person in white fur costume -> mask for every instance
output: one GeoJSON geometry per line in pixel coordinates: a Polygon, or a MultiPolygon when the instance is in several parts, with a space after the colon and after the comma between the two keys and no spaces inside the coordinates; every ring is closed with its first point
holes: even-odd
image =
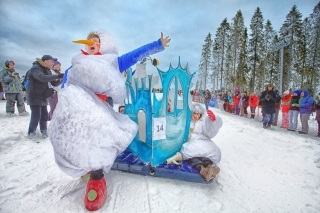
{"type": "Polygon", "coordinates": [[[167,164],[173,163],[179,165],[181,160],[188,160],[191,166],[197,169],[206,181],[209,181],[215,178],[218,173],[220,172],[220,168],[217,166],[221,159],[221,152],[219,148],[211,139],[216,136],[223,123],[221,118],[217,116],[210,110],[206,111],[204,107],[199,103],[193,103],[191,108],[192,114],[192,119],[190,125],[190,134],[189,141],[183,144],[181,151],[166,160],[167,164]]]}
{"type": "Polygon", "coordinates": [[[86,50],[72,58],[72,67],[68,70],[67,77],[64,87],[58,94],[59,101],[53,114],[49,129],[49,137],[53,147],[55,159],[57,164],[63,172],[73,177],[80,177],[89,174],[90,178],[88,181],[84,201],[85,207],[91,211],[97,210],[105,203],[106,197],[106,181],[104,177],[104,172],[108,173],[112,166],[117,155],[126,149],[137,133],[138,128],[136,124],[126,115],[115,112],[111,106],[106,102],[107,97],[112,97],[115,103],[121,103],[125,98],[126,92],[125,79],[121,73],[148,55],[162,51],[167,46],[170,41],[169,37],[164,38],[162,32],[160,39],[119,57],[116,43],[110,34],[102,31],[96,31],[89,34],[86,40],[79,40],[74,42],[86,44],[86,50]]]}

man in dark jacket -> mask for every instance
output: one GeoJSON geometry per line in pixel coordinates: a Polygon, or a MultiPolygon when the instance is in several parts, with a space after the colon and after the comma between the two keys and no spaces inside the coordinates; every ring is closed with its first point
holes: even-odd
{"type": "Polygon", "coordinates": [[[267,128],[270,127],[275,117],[276,109],[275,110],[276,93],[274,92],[274,88],[272,84],[268,84],[266,87],[266,90],[261,93],[261,95],[259,99],[262,106],[263,122],[263,128],[267,128]]]}
{"type": "Polygon", "coordinates": [[[50,70],[53,64],[56,59],[49,55],[44,55],[41,59],[37,59],[33,64],[31,68],[28,72],[28,79],[29,83],[27,89],[27,104],[30,105],[31,113],[31,117],[28,132],[28,138],[32,139],[36,138],[36,130],[39,122],[42,138],[47,138],[47,123],[48,117],[47,104],[47,98],[53,94],[53,89],[49,88],[48,83],[50,82],[52,86],[57,86],[60,84],[64,74],[52,75],[50,70]]]}

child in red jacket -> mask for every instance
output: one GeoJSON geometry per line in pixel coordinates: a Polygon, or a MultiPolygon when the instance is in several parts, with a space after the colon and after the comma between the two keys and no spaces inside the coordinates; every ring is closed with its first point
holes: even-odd
{"type": "Polygon", "coordinates": [[[251,119],[254,119],[255,117],[255,113],[257,105],[258,107],[259,99],[258,97],[254,92],[250,94],[249,99],[249,104],[251,115],[251,119]]]}
{"type": "Polygon", "coordinates": [[[281,101],[281,105],[282,119],[282,123],[280,127],[283,128],[289,128],[289,111],[291,99],[291,93],[290,95],[289,91],[285,91],[282,96],[281,101]]]}

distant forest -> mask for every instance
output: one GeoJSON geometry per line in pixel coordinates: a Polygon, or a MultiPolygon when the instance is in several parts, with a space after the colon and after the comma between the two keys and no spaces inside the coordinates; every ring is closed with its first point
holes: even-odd
{"type": "Polygon", "coordinates": [[[201,55],[196,89],[201,90],[207,89],[220,90],[225,90],[229,89],[233,92],[235,87],[240,87],[242,91],[255,92],[258,94],[265,89],[265,83],[272,83],[281,92],[291,89],[309,89],[311,93],[320,90],[320,1],[308,17],[302,19],[302,15],[295,4],[286,16],[286,19],[279,31],[274,30],[270,20],[265,20],[259,6],[255,11],[251,20],[250,29],[245,28],[242,12],[239,10],[229,23],[226,17],[221,23],[214,36],[210,33],[205,37],[201,55]]]}

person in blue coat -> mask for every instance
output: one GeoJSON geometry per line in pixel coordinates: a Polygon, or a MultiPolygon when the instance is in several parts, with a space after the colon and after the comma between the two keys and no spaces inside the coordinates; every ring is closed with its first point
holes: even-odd
{"type": "Polygon", "coordinates": [[[299,134],[308,134],[309,127],[308,122],[309,119],[312,112],[312,108],[314,103],[314,101],[313,97],[309,95],[309,91],[306,89],[301,92],[300,105],[300,110],[299,108],[300,113],[301,129],[302,127],[301,131],[298,131],[299,134]]]}

